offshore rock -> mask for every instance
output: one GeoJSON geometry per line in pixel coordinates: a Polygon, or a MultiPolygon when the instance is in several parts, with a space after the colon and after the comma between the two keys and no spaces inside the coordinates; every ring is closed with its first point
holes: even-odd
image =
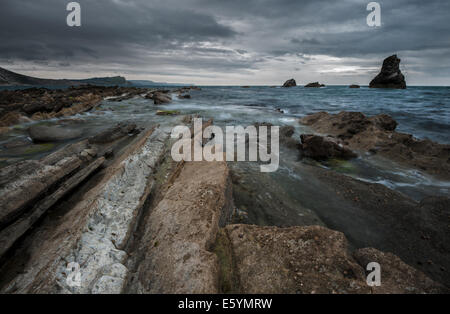
{"type": "Polygon", "coordinates": [[[385,88],[404,89],[406,88],[406,84],[404,76],[400,70],[399,66],[401,61],[396,55],[392,55],[384,60],[381,71],[370,83],[369,88],[385,88]]]}
{"type": "Polygon", "coordinates": [[[296,81],[293,79],[289,79],[291,80],[288,80],[284,83],[282,87],[286,88],[293,87],[297,86],[296,81]]]}

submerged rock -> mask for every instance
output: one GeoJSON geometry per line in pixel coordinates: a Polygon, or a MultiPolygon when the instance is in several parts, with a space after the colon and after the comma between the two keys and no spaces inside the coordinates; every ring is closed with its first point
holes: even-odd
{"type": "Polygon", "coordinates": [[[317,160],[326,160],[330,158],[347,159],[354,158],[358,156],[347,148],[342,145],[338,144],[336,140],[332,138],[308,134],[302,134],[301,139],[302,143],[300,148],[303,157],[308,157],[317,160]]]}
{"type": "Polygon", "coordinates": [[[162,116],[179,115],[180,113],[179,111],[175,110],[157,110],[156,115],[162,116]]]}
{"type": "Polygon", "coordinates": [[[28,128],[28,133],[33,142],[38,143],[55,142],[68,140],[80,137],[83,133],[82,130],[74,128],[65,127],[58,125],[35,125],[28,128]]]}
{"type": "Polygon", "coordinates": [[[400,70],[399,65],[401,61],[396,55],[392,55],[384,60],[381,71],[370,83],[369,86],[371,88],[385,88],[404,89],[406,88],[406,84],[404,76],[400,70]]]}
{"type": "Polygon", "coordinates": [[[282,87],[286,88],[293,87],[297,86],[295,79],[292,79],[288,80],[284,83],[282,87]]]}

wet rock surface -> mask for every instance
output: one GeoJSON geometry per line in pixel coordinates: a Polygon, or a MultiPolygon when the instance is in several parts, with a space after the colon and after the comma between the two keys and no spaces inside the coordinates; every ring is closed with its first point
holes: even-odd
{"type": "Polygon", "coordinates": [[[154,92],[147,94],[146,98],[151,99],[153,100],[155,105],[157,105],[169,103],[173,100],[172,99],[167,93],[159,92],[154,92]]]}
{"type": "Polygon", "coordinates": [[[321,112],[304,117],[299,121],[303,124],[309,126],[315,131],[322,134],[326,134],[335,138],[353,150],[377,154],[403,164],[420,170],[444,179],[450,179],[450,145],[436,143],[427,139],[423,140],[414,138],[412,135],[396,132],[395,129],[397,125],[396,121],[387,115],[383,114],[372,117],[367,117],[363,114],[359,112],[341,112],[338,114],[330,114],[326,112],[321,112]]]}
{"type": "Polygon", "coordinates": [[[301,134],[301,142],[300,150],[303,157],[308,157],[319,161],[322,160],[326,160],[331,158],[348,159],[357,157],[357,154],[354,153],[349,149],[338,143],[335,139],[328,137],[323,137],[315,135],[309,134],[301,134]]]}
{"type": "Polygon", "coordinates": [[[43,120],[70,116],[80,113],[89,111],[97,107],[103,99],[107,98],[111,101],[119,102],[150,93],[155,95],[156,102],[161,103],[167,102],[170,97],[154,89],[131,87],[104,86],[84,85],[65,89],[32,88],[21,90],[6,90],[0,91],[0,127],[8,127],[20,123],[36,120],[43,120]]]}
{"type": "Polygon", "coordinates": [[[404,76],[400,70],[400,64],[401,60],[396,55],[392,55],[384,60],[381,71],[370,83],[369,86],[371,88],[387,88],[404,89],[406,88],[406,84],[404,76]]]}
{"type": "Polygon", "coordinates": [[[65,126],[55,125],[51,126],[47,125],[34,125],[28,129],[28,133],[33,142],[38,143],[43,143],[52,142],[63,141],[80,137],[82,134],[82,130],[76,128],[72,128],[65,126]]]}

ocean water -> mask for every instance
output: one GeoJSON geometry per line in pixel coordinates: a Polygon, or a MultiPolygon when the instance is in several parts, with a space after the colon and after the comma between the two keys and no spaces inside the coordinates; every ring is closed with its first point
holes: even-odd
{"type": "Polygon", "coordinates": [[[199,109],[207,111],[217,110],[215,115],[217,119],[226,121],[247,122],[264,119],[269,119],[278,114],[273,112],[278,109],[284,110],[284,115],[277,117],[282,121],[288,118],[296,118],[320,111],[335,113],[342,111],[358,111],[370,116],[384,113],[393,117],[399,124],[397,131],[413,134],[416,138],[426,138],[443,143],[450,143],[450,87],[410,87],[406,90],[372,89],[365,87],[358,89],[351,89],[346,86],[328,86],[324,88],[307,88],[301,87],[287,88],[255,87],[248,88],[234,87],[207,87],[195,92],[195,97],[180,104],[180,109],[186,108],[199,109]]]}

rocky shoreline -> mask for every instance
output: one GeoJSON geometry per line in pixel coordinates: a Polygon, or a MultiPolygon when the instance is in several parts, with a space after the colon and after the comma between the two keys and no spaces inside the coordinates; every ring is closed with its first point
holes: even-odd
{"type": "Polygon", "coordinates": [[[31,88],[22,90],[6,90],[0,91],[0,134],[10,131],[10,127],[20,123],[72,116],[76,114],[90,111],[95,109],[103,99],[107,99],[119,102],[130,99],[134,97],[141,97],[153,100],[155,105],[172,102],[169,92],[178,94],[179,98],[190,98],[189,91],[199,89],[198,87],[183,87],[175,90],[130,87],[106,86],[83,85],[64,89],[31,88]]]}
{"type": "Polygon", "coordinates": [[[423,140],[416,139],[412,135],[398,132],[396,132],[397,122],[387,115],[383,114],[372,117],[367,117],[363,114],[359,112],[342,112],[338,114],[330,114],[326,112],[321,112],[301,118],[301,123],[310,127],[318,133],[326,135],[342,149],[349,149],[357,151],[361,153],[377,154],[404,165],[423,171],[432,175],[446,180],[450,180],[450,145],[446,144],[439,144],[427,139],[423,140]]]}
{"type": "MultiPolygon", "coordinates": [[[[186,125],[192,129],[191,118],[169,110],[158,110],[166,124],[142,128],[131,122],[118,124],[89,137],[64,146],[43,158],[18,162],[0,169],[0,293],[448,293],[450,263],[448,238],[449,198],[430,197],[418,202],[382,185],[364,182],[308,162],[296,161],[294,166],[309,178],[298,188],[299,199],[306,193],[317,193],[313,203],[298,203],[283,197],[284,190],[266,175],[249,173],[235,168],[232,162],[174,162],[170,156],[171,128],[176,125],[186,125]],[[366,265],[375,261],[381,265],[383,284],[379,287],[368,287],[366,265]],[[67,281],[72,270],[67,267],[73,261],[80,266],[81,284],[73,287],[67,281]],[[259,210],[267,215],[269,223],[252,221],[252,210],[259,210]],[[320,193],[335,201],[323,206],[320,193]]],[[[397,122],[387,115],[369,117],[357,112],[326,113],[322,112],[303,117],[299,122],[311,129],[311,134],[296,135],[294,126],[280,128],[281,148],[297,152],[300,158],[319,162],[349,159],[366,154],[376,155],[448,180],[450,147],[396,132],[397,122]]],[[[174,90],[85,86],[62,90],[31,89],[19,92],[3,91],[1,95],[2,125],[8,129],[17,122],[67,116],[94,108],[105,98],[120,102],[133,97],[148,99],[155,105],[171,102],[171,94],[178,94],[179,99],[189,99],[191,87],[174,90]]],[[[64,136],[53,127],[43,125],[28,131],[34,142],[58,141],[54,134],[64,136]]],[[[214,123],[210,119],[203,127],[214,123]]]]}

